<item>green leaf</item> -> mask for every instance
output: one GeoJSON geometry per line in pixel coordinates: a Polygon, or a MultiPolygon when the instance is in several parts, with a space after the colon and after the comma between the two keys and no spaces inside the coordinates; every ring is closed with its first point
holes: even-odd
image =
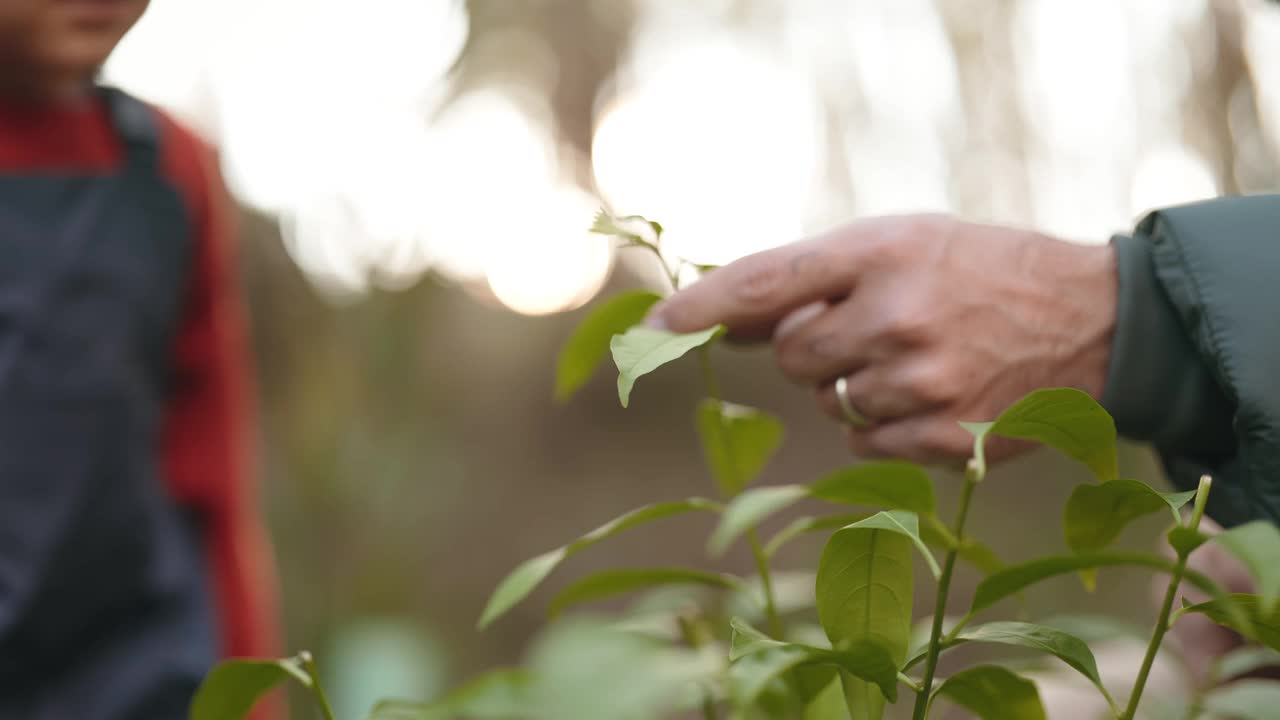
{"type": "Polygon", "coordinates": [[[684,500],[656,503],[628,512],[595,529],[569,544],[542,554],[524,562],[512,571],[499,585],[491,596],[478,624],[482,629],[504,614],[526,597],[564,560],[580,551],[633,527],[668,517],[693,511],[719,512],[720,507],[717,503],[701,498],[690,498],[684,500]]]}
{"type": "Polygon", "coordinates": [[[220,663],[204,679],[194,697],[191,707],[190,720],[239,720],[247,716],[261,697],[281,683],[292,677],[306,688],[313,686],[310,677],[293,659],[277,660],[231,660],[220,663]]]}
{"type": "Polygon", "coordinates": [[[1073,491],[1065,508],[1064,526],[1068,547],[1077,552],[1102,549],[1112,543],[1129,523],[1138,518],[1167,509],[1171,512],[1174,522],[1179,522],[1178,510],[1196,496],[1194,491],[1179,493],[1161,493],[1140,481],[1124,479],[1108,481],[1098,485],[1079,485],[1073,491]]]}
{"type": "Polygon", "coordinates": [[[508,668],[491,671],[463,686],[453,693],[447,715],[440,720],[453,720],[459,718],[470,720],[509,720],[525,712],[528,706],[527,692],[530,681],[530,674],[522,668],[508,668]]]}
{"type": "Polygon", "coordinates": [[[593,574],[578,580],[563,590],[550,603],[550,613],[554,616],[575,605],[641,590],[674,585],[695,585],[723,589],[742,589],[742,583],[732,576],[685,568],[637,568],[629,569],[609,570],[593,574]]]}
{"type": "Polygon", "coordinates": [[[828,502],[855,505],[870,505],[889,510],[905,510],[921,514],[934,512],[936,505],[932,481],[928,474],[918,466],[906,462],[889,461],[858,464],[835,471],[819,479],[810,486],[810,492],[814,498],[828,502]]]}
{"type": "Polygon", "coordinates": [[[718,653],[687,650],[636,633],[626,632],[596,618],[574,618],[554,625],[536,641],[527,663],[532,675],[528,693],[530,707],[538,718],[590,718],[594,720],[631,720],[660,717],[672,710],[687,706],[699,697],[703,685],[712,681],[723,670],[723,659],[718,653]]]}
{"type": "Polygon", "coordinates": [[[730,621],[731,634],[729,656],[730,661],[734,662],[748,655],[770,649],[774,649],[786,646],[789,644],[770,637],[742,618],[734,617],[730,621]]]}
{"type": "Polygon", "coordinates": [[[904,535],[913,543],[925,561],[935,579],[940,578],[941,571],[931,552],[920,536],[918,518],[916,514],[904,511],[883,511],[850,525],[845,530],[858,529],[875,529],[886,530],[904,535]]]}
{"type": "Polygon", "coordinates": [[[1101,480],[1112,480],[1118,476],[1118,469],[1115,424],[1110,415],[1084,391],[1068,388],[1057,388],[1032,392],[1003,412],[990,429],[990,433],[1004,437],[1035,441],[1054,448],[1066,455],[1083,463],[1101,480]]]}
{"type": "Polygon", "coordinates": [[[801,720],[851,720],[846,707],[840,678],[833,676],[832,681],[816,696],[805,706],[801,720]]]}
{"type": "MultiPolygon", "coordinates": [[[[1174,566],[1173,561],[1152,554],[1129,552],[1101,551],[1059,556],[1050,556],[1007,567],[983,580],[976,589],[970,612],[975,613],[988,608],[1001,600],[1043,580],[1059,575],[1092,568],[1119,566],[1144,567],[1171,573],[1174,566]]],[[[1202,574],[1187,570],[1183,579],[1216,598],[1225,597],[1221,587],[1202,574]]]]}
{"type": "Polygon", "coordinates": [[[886,650],[877,643],[865,640],[854,642],[835,650],[778,641],[766,636],[742,620],[735,618],[731,623],[733,634],[731,641],[729,682],[731,695],[738,706],[749,706],[774,681],[786,673],[806,665],[831,665],[862,679],[875,683],[888,698],[896,701],[897,666],[886,650]]]}
{"type": "Polygon", "coordinates": [[[1169,544],[1179,555],[1186,556],[1208,541],[1210,537],[1194,528],[1178,526],[1170,529],[1166,536],[1169,544]]]}
{"type": "Polygon", "coordinates": [[[840,528],[867,518],[874,514],[870,512],[858,512],[819,517],[807,516],[798,518],[790,523],[771,538],[766,544],[764,549],[766,556],[772,557],[782,546],[801,535],[812,532],[840,528]]]}
{"type": "Polygon", "coordinates": [[[557,362],[555,397],[560,403],[566,401],[588,381],[600,363],[609,353],[612,337],[643,321],[649,309],[662,298],[651,291],[626,291],[616,295],[593,308],[576,328],[561,351],[557,362]]]}
{"type": "Polygon", "coordinates": [[[707,464],[711,469],[723,496],[734,497],[755,480],[781,444],[784,433],[782,424],[777,418],[756,409],[708,398],[701,402],[697,411],[697,426],[707,464]]]}
{"type": "Polygon", "coordinates": [[[527,690],[530,680],[526,670],[515,668],[502,668],[484,674],[466,683],[441,700],[428,703],[420,703],[392,700],[380,701],[371,711],[368,720],[509,720],[527,711],[528,705],[527,690]]]}
{"type": "Polygon", "coordinates": [[[1266,647],[1248,646],[1230,652],[1216,660],[1213,666],[1212,675],[1219,680],[1225,680],[1253,673],[1261,669],[1267,668],[1280,667],[1280,652],[1271,648],[1266,647]]]}
{"type": "Polygon", "coordinates": [[[841,648],[869,641],[887,651],[897,668],[905,658],[910,635],[913,595],[912,540],[901,532],[873,527],[849,527],[836,532],[829,538],[820,559],[816,581],[816,602],[820,623],[834,647],[841,648]]]}
{"type": "Polygon", "coordinates": [[[798,485],[784,485],[750,489],[739,495],[728,504],[719,522],[708,543],[708,550],[714,555],[722,555],[734,541],[769,516],[799,501],[808,495],[808,488],[798,485]]]}
{"type": "MultiPolygon", "coordinates": [[[[1132,521],[1168,508],[1175,523],[1181,522],[1177,511],[1195,496],[1195,491],[1180,493],[1161,493],[1142,482],[1125,479],[1108,481],[1098,485],[1079,485],[1073,491],[1065,507],[1064,524],[1067,544],[1073,551],[1083,552],[1101,549],[1111,544],[1132,521]]],[[[1096,571],[1086,569],[1082,574],[1086,587],[1091,591],[1095,588],[1096,571]]]]}
{"type": "MultiPolygon", "coordinates": [[[[803,705],[808,705],[837,681],[838,673],[837,666],[816,664],[799,667],[791,673],[789,680],[803,705]]],[[[819,637],[821,638],[821,631],[818,627],[819,637]]],[[[825,638],[821,640],[825,643],[825,638]]]]}
{"type": "Polygon", "coordinates": [[[1280,529],[1269,521],[1259,520],[1234,527],[1213,537],[1213,541],[1235,555],[1248,569],[1256,584],[1263,614],[1270,614],[1280,594],[1280,529]]]}
{"type": "Polygon", "coordinates": [[[621,335],[614,336],[610,343],[612,354],[619,371],[618,386],[619,398],[623,408],[628,406],[630,393],[637,379],[668,363],[681,357],[689,351],[706,344],[724,332],[724,326],[718,325],[698,332],[678,334],[643,326],[634,326],[621,335]]]}
{"type": "Polygon", "coordinates": [[[985,477],[987,469],[985,455],[985,443],[986,437],[994,426],[996,422],[962,422],[958,424],[974,437],[973,457],[978,467],[978,477],[985,477]]]}
{"type": "Polygon", "coordinates": [[[1040,620],[1039,624],[1060,630],[1075,636],[1088,643],[1114,640],[1126,637],[1144,641],[1149,639],[1150,630],[1137,624],[1120,620],[1110,616],[1065,614],[1054,616],[1040,620]]]}
{"type": "MultiPolygon", "coordinates": [[[[740,495],[729,505],[709,543],[709,552],[720,555],[749,529],[755,527],[767,517],[799,501],[807,496],[830,503],[857,505],[871,505],[890,510],[906,510],[918,513],[931,513],[935,506],[932,482],[927,473],[915,465],[898,462],[878,462],[855,465],[832,472],[808,486],[790,485],[748,490],[740,495]]],[[[796,526],[775,545],[774,549],[796,535],[819,526],[796,526]]]]}
{"type": "Polygon", "coordinates": [[[887,703],[885,695],[873,684],[847,673],[841,673],[842,688],[844,692],[846,707],[854,720],[881,720],[885,714],[887,703]]]}
{"type": "Polygon", "coordinates": [[[984,576],[997,572],[1007,566],[991,547],[975,539],[966,537],[958,550],[958,557],[977,570],[984,576]]]}
{"type": "MultiPolygon", "coordinates": [[[[1102,683],[1093,654],[1084,641],[1061,630],[1043,625],[1019,622],[993,622],[966,630],[944,646],[944,650],[970,642],[987,643],[1023,647],[1053,655],[1081,674],[1099,689],[1105,697],[1107,693],[1102,683]]],[[[925,659],[927,647],[919,650],[905,665],[910,667],[925,659]]]]}
{"type": "Polygon", "coordinates": [[[990,665],[983,665],[964,670],[948,678],[938,689],[935,696],[945,696],[953,702],[975,714],[981,720],[1045,720],[1046,716],[1038,691],[1034,683],[1004,668],[990,665]]]}
{"type": "Polygon", "coordinates": [[[1212,716],[1235,720],[1274,720],[1280,707],[1280,683],[1260,680],[1244,680],[1212,691],[1205,698],[1204,707],[1212,716]]]}
{"type": "Polygon", "coordinates": [[[780,644],[780,647],[772,648],[748,654],[732,662],[728,674],[728,684],[730,697],[735,706],[745,708],[755,704],[770,685],[782,678],[789,672],[807,662],[814,662],[813,657],[799,647],[780,644]]]}
{"type": "Polygon", "coordinates": [[[597,213],[589,231],[593,233],[618,237],[630,243],[651,246],[660,240],[663,230],[660,224],[638,215],[627,216],[616,218],[601,208],[597,213]],[[635,230],[627,227],[637,222],[645,223],[654,234],[653,240],[649,240],[635,230]]]}
{"type": "Polygon", "coordinates": [[[1203,603],[1186,606],[1184,612],[1193,612],[1203,614],[1215,622],[1274,650],[1280,651],[1280,613],[1273,609],[1269,612],[1263,613],[1261,600],[1257,595],[1247,594],[1233,594],[1225,598],[1217,598],[1203,603]],[[1244,616],[1244,622],[1240,622],[1240,615],[1244,616]]]}

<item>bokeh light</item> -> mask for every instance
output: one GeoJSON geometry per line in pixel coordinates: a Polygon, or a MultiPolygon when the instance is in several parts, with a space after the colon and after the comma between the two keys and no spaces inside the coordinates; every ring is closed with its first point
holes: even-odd
{"type": "Polygon", "coordinates": [[[594,137],[592,154],[595,179],[604,198],[622,214],[643,214],[660,220],[668,231],[666,237],[671,252],[701,263],[723,263],[741,255],[797,239],[802,233],[812,186],[816,185],[819,155],[815,100],[809,88],[792,70],[730,32],[697,37],[696,42],[654,50],[629,67],[630,80],[619,86],[616,98],[603,108],[594,137]]]}
{"type": "Polygon", "coordinates": [[[402,288],[430,270],[464,283],[481,283],[513,310],[538,314],[576,308],[602,285],[612,263],[606,244],[581,232],[597,204],[662,220],[671,252],[699,262],[720,263],[797,238],[843,219],[885,213],[938,210],[1038,228],[1073,239],[1101,243],[1150,207],[1208,197],[1237,183],[1253,189],[1272,175],[1259,159],[1280,138],[1280,95],[1264,80],[1280,63],[1280,12],[1244,2],[1242,47],[1255,79],[1229,111],[1241,154],[1231,178],[1222,178],[1185,125],[1185,96],[1216,61],[1217,39],[1203,31],[1209,2],[1061,4],[1053,0],[1026,0],[1007,13],[964,9],[934,0],[802,0],[778,4],[649,0],[634,4],[634,18],[611,3],[585,2],[581,10],[606,29],[633,22],[617,72],[599,89],[587,159],[580,157],[557,128],[557,89],[577,76],[543,35],[513,21],[472,37],[468,6],[460,0],[380,0],[357,7],[334,0],[233,0],[215,4],[175,0],[156,4],[107,65],[106,77],[178,113],[220,145],[227,182],[240,199],[280,219],[290,254],[322,290],[353,299],[373,287],[402,288]],[[459,88],[449,72],[465,49],[484,82],[459,88]]]}

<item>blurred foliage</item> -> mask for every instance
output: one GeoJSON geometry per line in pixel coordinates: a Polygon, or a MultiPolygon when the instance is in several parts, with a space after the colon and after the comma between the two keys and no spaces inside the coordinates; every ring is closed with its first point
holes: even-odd
{"type": "MultiPolygon", "coordinates": [[[[282,249],[273,220],[245,211],[243,266],[254,326],[263,422],[260,463],[283,582],[290,649],[308,647],[333,660],[332,644],[345,627],[371,619],[400,621],[446,650],[446,684],[518,658],[549,598],[562,587],[554,581],[487,633],[476,634],[473,621],[497,579],[520,560],[560,544],[566,536],[645,501],[684,496],[700,477],[700,449],[689,431],[696,409],[693,401],[656,402],[653,397],[695,398],[696,373],[674,371],[646,378],[648,401],[621,413],[611,379],[596,377],[570,407],[553,402],[555,353],[583,312],[539,318],[519,317],[488,300],[483,288],[463,288],[430,277],[403,292],[381,292],[336,305],[318,295],[282,249]]],[[[590,187],[589,153],[595,108],[625,54],[638,6],[625,0],[468,0],[472,33],[452,74],[456,89],[497,82],[550,100],[555,132],[572,154],[578,182],[590,187]]],[[[1211,62],[1195,63],[1181,103],[1183,139],[1205,157],[1228,193],[1276,186],[1276,165],[1260,130],[1252,70],[1243,53],[1238,3],[1214,1],[1186,39],[1188,52],[1209,53],[1211,62]]],[[[998,142],[1024,160],[1026,130],[1010,75],[990,70],[1015,64],[1009,24],[1017,2],[1001,0],[975,25],[964,0],[939,0],[957,63],[971,147],[998,142]]],[[[838,432],[812,410],[810,397],[778,379],[765,352],[722,363],[727,394],[783,416],[789,438],[764,478],[765,483],[806,482],[847,460],[838,432]]],[[[1029,556],[1059,548],[1058,520],[1041,510],[1060,507],[1081,468],[1037,454],[995,471],[991,483],[1005,486],[975,510],[971,523],[996,545],[1019,547],[1029,556]]],[[[661,534],[625,538],[571,564],[579,571],[696,556],[706,541],[697,524],[676,519],[661,534]]],[[[1089,595],[1070,577],[1027,598],[1037,614],[1113,610],[1141,617],[1150,612],[1115,599],[1146,595],[1145,580],[1118,575],[1105,595],[1089,595]]],[[[958,210],[979,217],[991,214],[995,202],[980,183],[957,184],[958,210]]],[[[1151,480],[1159,471],[1145,450],[1125,449],[1120,475],[1151,480]]],[[[801,538],[781,551],[778,564],[817,558],[816,538],[801,538]]],[[[726,22],[741,21],[771,3],[725,2],[726,22]]],[[[801,503],[769,521],[779,530],[807,507],[801,503]]],[[[606,291],[636,284],[634,277],[614,277],[606,291]]],[[[829,110],[839,119],[848,105],[828,96],[829,110]]],[[[961,571],[956,583],[968,593],[976,578],[961,571]]],[[[745,571],[751,560],[741,552],[730,557],[745,571]]],[[[956,487],[943,481],[939,491],[949,501],[956,487]]],[[[422,678],[424,692],[440,685],[440,678],[422,678]]]]}

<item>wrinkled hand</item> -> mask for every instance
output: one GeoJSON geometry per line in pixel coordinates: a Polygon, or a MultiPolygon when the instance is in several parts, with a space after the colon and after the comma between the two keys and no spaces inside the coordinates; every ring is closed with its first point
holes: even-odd
{"type": "MultiPolygon", "coordinates": [[[[956,422],[988,420],[1033,389],[1070,386],[1100,397],[1107,373],[1116,311],[1117,280],[1111,247],[1074,245],[1027,231],[979,225],[934,215],[890,217],[854,223],[797,243],[749,256],[715,271],[654,308],[649,323],[675,332],[692,332],[723,322],[736,339],[774,342],[778,367],[792,381],[816,388],[819,406],[836,420],[843,417],[833,389],[836,379],[847,377],[847,398],[872,424],[848,429],[849,444],[857,455],[942,463],[964,460],[971,453],[972,439],[956,422]]],[[[988,453],[996,458],[1013,452],[1022,445],[993,443],[988,453]]]]}

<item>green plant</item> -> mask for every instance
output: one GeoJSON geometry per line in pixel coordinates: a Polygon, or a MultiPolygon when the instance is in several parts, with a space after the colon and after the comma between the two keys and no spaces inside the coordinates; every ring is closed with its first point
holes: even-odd
{"type": "MultiPolygon", "coordinates": [[[[497,587],[479,621],[484,628],[522,601],[568,557],[619,534],[672,516],[699,512],[716,520],[707,551],[714,557],[743,540],[755,559],[756,576],[745,578],[701,568],[655,567],[606,570],[571,583],[550,602],[553,615],[605,597],[647,591],[649,602],[622,617],[576,616],[554,622],[535,643],[524,666],[492,671],[433,704],[386,701],[371,710],[371,720],[528,718],[536,720],[645,720],[698,711],[704,718],[832,720],[880,719],[889,704],[911,706],[914,720],[926,718],[941,698],[986,720],[1035,720],[1046,717],[1036,685],[1010,665],[981,664],[939,677],[939,658],[954,647],[975,643],[1022,648],[1045,654],[1089,680],[1118,720],[1137,718],[1146,680],[1169,627],[1186,613],[1200,613],[1256,642],[1215,665],[1214,682],[1195,693],[1187,707],[1142,710],[1195,719],[1205,713],[1244,718],[1275,717],[1280,684],[1250,680],[1217,685],[1280,659],[1280,531],[1268,523],[1250,523],[1209,539],[1198,530],[1210,489],[1209,477],[1194,492],[1166,493],[1118,476],[1115,427],[1111,417],[1084,392],[1059,388],[1033,392],[991,421],[964,424],[975,440],[951,524],[941,520],[931,477],[923,469],[903,462],[857,463],[806,484],[750,487],[783,441],[783,424],[763,411],[722,399],[708,351],[724,328],[677,335],[640,324],[659,294],[632,290],[605,301],[589,312],[560,357],[555,395],[564,401],[585,383],[608,354],[618,366],[618,395],[625,407],[639,378],[696,350],[708,395],[696,408],[695,424],[718,497],[662,501],[630,512],[520,565],[497,587]],[[1131,692],[1118,700],[1105,688],[1089,645],[1069,630],[1106,619],[1038,622],[976,620],[1038,582],[1074,573],[1091,589],[1106,567],[1138,568],[1168,574],[1168,589],[1131,692]],[[1008,565],[970,532],[965,520],[986,476],[985,440],[994,436],[1039,442],[1081,463],[1097,481],[1076,487],[1063,510],[1066,553],[1008,565]],[[1209,540],[1229,549],[1250,567],[1260,592],[1255,595],[1229,595],[1209,578],[1186,568],[1188,556],[1209,540]],[[1129,524],[1141,517],[1167,511],[1171,520],[1166,539],[1175,557],[1107,549],[1129,524]],[[814,572],[778,572],[772,558],[786,542],[815,531],[829,535],[814,572]],[[765,541],[758,530],[763,520],[807,498],[833,506],[832,514],[801,517],[765,541]],[[947,615],[952,576],[962,561],[984,576],[963,615],[947,615]],[[935,606],[922,623],[913,609],[916,562],[937,582],[935,606]],[[1175,608],[1176,591],[1187,582],[1213,599],[1175,608]]],[[[312,691],[326,720],[332,720],[309,655],[286,661],[226,663],[211,673],[196,701],[192,720],[235,720],[265,690],[291,676],[312,691]]],[[[708,268],[662,254],[662,226],[638,217],[616,219],[601,212],[592,229],[655,255],[675,289],[686,270],[708,268]]]]}

